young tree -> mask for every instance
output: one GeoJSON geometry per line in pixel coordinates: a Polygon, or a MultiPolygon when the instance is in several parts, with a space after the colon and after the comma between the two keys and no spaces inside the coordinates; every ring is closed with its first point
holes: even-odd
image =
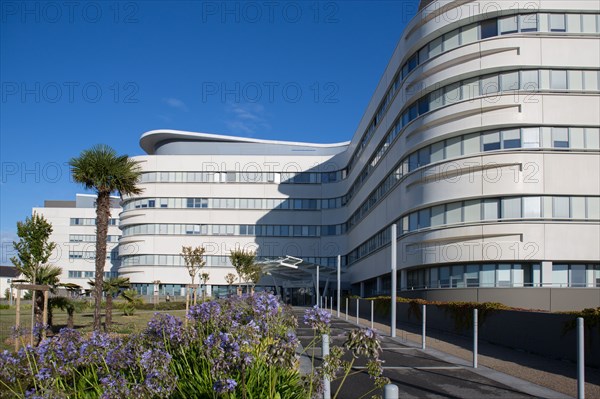
{"type": "Polygon", "coordinates": [[[232,273],[228,273],[225,277],[225,281],[227,282],[228,286],[228,294],[230,294],[231,288],[237,278],[237,276],[232,273]]]}
{"type": "MultiPolygon", "coordinates": [[[[111,326],[112,322],[113,298],[116,295],[120,292],[122,288],[129,288],[130,286],[129,278],[121,277],[111,277],[103,282],[103,291],[106,295],[106,301],[105,324],[105,331],[108,332],[111,326]]],[[[95,281],[89,280],[88,284],[93,287],[95,286],[95,281]]]]}
{"type": "MultiPolygon", "coordinates": [[[[190,246],[182,246],[182,250],[181,255],[184,259],[185,264],[192,281],[192,285],[196,284],[195,283],[195,278],[199,273],[201,269],[205,266],[204,254],[205,250],[202,246],[200,246],[193,248],[190,246]]],[[[193,298],[193,304],[195,305],[197,302],[196,293],[196,289],[194,289],[193,298]]]]}
{"type": "MultiPolygon", "coordinates": [[[[48,264],[49,259],[56,244],[50,241],[50,237],[53,230],[51,224],[42,216],[34,213],[31,218],[27,217],[25,222],[17,222],[17,234],[20,238],[19,242],[13,242],[13,246],[18,254],[10,259],[12,263],[28,282],[32,284],[48,285],[55,286],[59,281],[59,277],[62,273],[62,269],[56,266],[52,266],[48,264]]],[[[38,291],[33,293],[34,301],[34,312],[37,323],[41,323],[44,309],[43,292],[38,291]]]]}
{"type": "Polygon", "coordinates": [[[240,278],[240,284],[242,281],[246,284],[252,281],[252,291],[260,278],[261,274],[261,268],[255,262],[256,254],[251,251],[246,251],[242,249],[231,251],[230,260],[240,278]]]}
{"type": "Polygon", "coordinates": [[[108,230],[108,224],[110,217],[110,194],[116,192],[120,195],[134,195],[139,194],[143,191],[137,186],[141,173],[139,163],[131,159],[126,155],[117,155],[116,151],[107,145],[97,145],[88,150],[84,150],[78,158],[72,158],[69,163],[72,169],[72,175],[75,182],[83,184],[85,188],[95,190],[97,194],[96,207],[96,245],[95,268],[95,287],[94,330],[99,331],[101,327],[101,305],[104,270],[106,259],[106,242],[108,230]]]}
{"type": "Polygon", "coordinates": [[[209,273],[205,272],[204,272],[202,273],[201,273],[200,277],[203,283],[204,287],[203,291],[202,292],[202,302],[204,302],[206,297],[206,284],[207,282],[210,278],[209,273]]]}

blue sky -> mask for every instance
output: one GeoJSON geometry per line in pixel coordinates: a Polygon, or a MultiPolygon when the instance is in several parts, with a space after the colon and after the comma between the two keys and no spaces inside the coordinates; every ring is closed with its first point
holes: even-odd
{"type": "MultiPolygon", "coordinates": [[[[418,0],[375,1],[122,1],[25,2],[1,0],[0,5],[0,143],[0,237],[4,243],[15,238],[16,222],[30,215],[32,207],[42,206],[45,199],[71,199],[83,189],[70,181],[67,161],[98,142],[109,144],[121,154],[142,155],[138,137],[145,131],[164,128],[271,139],[316,142],[340,142],[351,138],[406,24],[416,12],[418,0]]],[[[7,245],[2,243],[0,264],[9,264],[7,245]]]]}

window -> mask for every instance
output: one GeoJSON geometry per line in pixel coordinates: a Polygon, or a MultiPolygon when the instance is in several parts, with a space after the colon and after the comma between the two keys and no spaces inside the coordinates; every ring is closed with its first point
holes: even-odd
{"type": "Polygon", "coordinates": [[[585,148],[584,141],[584,129],[582,128],[571,128],[569,134],[570,132],[570,148],[574,148],[581,149],[585,148]]]}
{"type": "Polygon", "coordinates": [[[568,31],[571,33],[581,33],[581,15],[579,14],[567,14],[567,21],[568,31]]]}
{"type": "Polygon", "coordinates": [[[565,71],[560,71],[552,70],[550,73],[550,88],[554,90],[566,90],[567,88],[567,72],[565,71]]]}
{"type": "Polygon", "coordinates": [[[445,206],[441,205],[439,206],[435,206],[431,208],[431,226],[436,226],[443,225],[444,223],[444,207],[445,206]]]}
{"type": "Polygon", "coordinates": [[[587,200],[587,218],[590,219],[600,219],[600,197],[588,197],[587,200]]]}
{"type": "Polygon", "coordinates": [[[461,44],[463,45],[471,43],[476,42],[478,38],[478,28],[477,24],[472,24],[461,29],[461,44]]]}
{"type": "Polygon", "coordinates": [[[459,46],[459,29],[452,31],[444,35],[444,51],[448,51],[453,49],[459,46]]]}
{"type": "Polygon", "coordinates": [[[495,76],[489,76],[482,79],[481,80],[481,91],[482,95],[487,95],[491,94],[496,93],[499,91],[500,87],[498,82],[499,76],[497,75],[493,75],[495,76]]]}
{"type": "Polygon", "coordinates": [[[462,216],[461,212],[462,204],[459,202],[456,203],[446,204],[446,224],[460,223],[462,220],[462,216]]]}
{"type": "Polygon", "coordinates": [[[552,282],[553,286],[564,287],[568,287],[568,265],[564,264],[552,264],[552,282]]]}
{"type": "Polygon", "coordinates": [[[462,98],[465,100],[471,99],[479,96],[480,94],[479,79],[476,78],[463,81],[461,89],[462,94],[462,98]]]}
{"type": "Polygon", "coordinates": [[[553,197],[553,218],[569,218],[570,214],[569,197],[553,197]]]}
{"type": "Polygon", "coordinates": [[[499,21],[499,25],[500,33],[503,34],[514,33],[518,31],[517,16],[509,16],[507,17],[499,18],[498,23],[499,21]]]}
{"type": "Polygon", "coordinates": [[[447,104],[451,104],[460,101],[460,83],[455,83],[445,87],[444,92],[445,92],[444,97],[444,103],[447,104]]]}
{"type": "Polygon", "coordinates": [[[476,133],[464,136],[463,145],[463,155],[467,155],[476,153],[480,152],[480,135],[477,133],[476,133]]]}
{"type": "Polygon", "coordinates": [[[564,14],[550,14],[550,31],[553,32],[566,32],[565,16],[564,14]]]}
{"type": "Polygon", "coordinates": [[[539,128],[523,128],[522,131],[522,148],[540,148],[540,133],[539,128]]]}
{"type": "Polygon", "coordinates": [[[584,79],[584,86],[585,90],[599,90],[598,81],[598,71],[583,71],[584,79]]]}
{"type": "Polygon", "coordinates": [[[537,31],[537,14],[529,14],[525,15],[521,15],[520,18],[520,28],[521,32],[524,32],[537,31]]]}
{"type": "Polygon", "coordinates": [[[585,197],[572,197],[571,200],[571,217],[575,219],[585,219],[586,217],[586,201],[585,197]]]}
{"type": "Polygon", "coordinates": [[[568,71],[568,75],[569,89],[572,90],[583,90],[583,75],[582,71],[568,71]]]}
{"type": "Polygon", "coordinates": [[[485,199],[483,203],[483,219],[486,220],[497,220],[499,217],[499,200],[497,199],[485,199]]]}
{"type": "Polygon", "coordinates": [[[486,265],[482,265],[482,268],[480,274],[480,286],[483,287],[494,287],[495,285],[495,270],[496,266],[492,264],[488,264],[486,265]]]}
{"type": "Polygon", "coordinates": [[[442,37],[440,37],[435,39],[429,43],[429,57],[431,58],[441,53],[442,51],[442,41],[443,43],[442,37]]]}
{"type": "Polygon", "coordinates": [[[429,208],[425,208],[427,209],[420,210],[418,213],[418,226],[421,230],[421,228],[426,228],[431,226],[431,213],[429,208]]]}
{"type": "Polygon", "coordinates": [[[523,197],[523,218],[537,218],[541,217],[541,197],[523,197]]]}
{"type": "Polygon", "coordinates": [[[491,151],[500,149],[500,133],[498,132],[494,132],[490,133],[487,133],[483,135],[483,151],[491,151]]]}
{"type": "Polygon", "coordinates": [[[431,145],[431,149],[430,160],[431,162],[435,162],[440,161],[444,159],[444,143],[445,142],[441,141],[431,145]]]}
{"type": "Polygon", "coordinates": [[[571,265],[570,268],[570,279],[569,277],[571,287],[586,287],[586,265],[571,265]]]}
{"type": "Polygon", "coordinates": [[[451,138],[447,140],[446,141],[446,149],[445,147],[446,158],[449,158],[458,157],[462,155],[461,147],[462,141],[460,136],[458,137],[451,138]]]}
{"type": "Polygon", "coordinates": [[[481,220],[481,206],[479,200],[472,200],[470,201],[465,201],[463,210],[464,214],[463,222],[473,222],[481,220]]]}
{"type": "Polygon", "coordinates": [[[518,72],[512,72],[508,73],[503,73],[501,76],[501,85],[502,91],[506,91],[517,90],[519,89],[519,76],[518,72]]]}
{"type": "Polygon", "coordinates": [[[535,71],[521,71],[521,89],[527,91],[532,92],[537,90],[539,86],[538,71],[534,70],[535,71]]]}
{"type": "Polygon", "coordinates": [[[444,105],[443,100],[443,93],[441,89],[438,89],[428,95],[429,103],[429,108],[430,110],[434,110],[444,105]]]}
{"type": "Polygon", "coordinates": [[[519,218],[521,217],[521,198],[506,198],[502,200],[502,218],[506,219],[519,218]]]}
{"type": "Polygon", "coordinates": [[[502,134],[503,144],[503,149],[520,148],[521,146],[520,131],[519,129],[515,129],[513,130],[503,131],[502,134]]]}
{"type": "Polygon", "coordinates": [[[582,17],[582,29],[583,33],[594,33],[598,32],[598,30],[596,26],[595,15],[591,14],[583,14],[582,17]]]}
{"type": "Polygon", "coordinates": [[[481,39],[484,39],[492,37],[498,36],[498,24],[496,19],[492,19],[484,21],[483,21],[480,26],[481,26],[481,39]]]}
{"type": "Polygon", "coordinates": [[[569,148],[569,138],[568,129],[566,128],[553,128],[552,130],[553,142],[553,147],[558,148],[569,148]]]}

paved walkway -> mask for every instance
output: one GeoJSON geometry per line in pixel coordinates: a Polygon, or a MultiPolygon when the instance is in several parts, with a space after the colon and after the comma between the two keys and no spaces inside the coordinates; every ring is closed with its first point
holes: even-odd
{"type": "MultiPolygon", "coordinates": [[[[400,388],[401,398],[530,398],[534,397],[549,398],[568,398],[576,395],[576,386],[574,381],[575,392],[571,393],[570,384],[562,386],[569,378],[563,369],[573,369],[574,364],[559,362],[481,342],[480,347],[479,367],[475,369],[471,368],[472,356],[468,340],[458,336],[435,334],[428,338],[426,351],[421,350],[421,337],[413,332],[397,329],[397,338],[389,338],[389,327],[375,323],[375,327],[383,336],[382,342],[384,366],[384,375],[400,388]],[[563,389],[555,389],[558,385],[563,389]]],[[[373,384],[366,372],[361,369],[365,361],[360,359],[355,364],[355,371],[361,372],[346,380],[338,398],[358,399],[372,389],[373,384]]],[[[344,342],[347,331],[356,327],[356,317],[345,322],[343,312],[341,319],[332,318],[332,345],[340,345],[344,342]]],[[[312,330],[301,325],[304,308],[294,308],[300,324],[297,332],[302,345],[306,347],[313,338],[312,330]]],[[[311,367],[309,358],[314,354],[316,366],[321,363],[320,348],[313,351],[307,350],[301,362],[306,369],[311,367]]],[[[587,384],[586,393],[588,398],[598,398],[596,391],[600,386],[592,382],[587,384]]],[[[600,380],[597,370],[591,369],[585,377],[596,379],[600,380]]],[[[383,394],[375,390],[364,397],[369,398],[374,394],[383,394]]],[[[370,322],[360,320],[362,326],[370,326],[370,322]]],[[[332,386],[332,393],[336,391],[338,385],[334,382],[332,386]]]]}

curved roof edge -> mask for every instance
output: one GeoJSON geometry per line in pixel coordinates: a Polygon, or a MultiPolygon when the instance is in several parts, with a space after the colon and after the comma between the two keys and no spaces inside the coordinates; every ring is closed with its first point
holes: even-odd
{"type": "Polygon", "coordinates": [[[324,144],[273,140],[257,139],[245,137],[195,132],[182,131],[167,129],[154,130],[143,133],[140,139],[140,147],[149,155],[154,155],[157,145],[166,140],[191,140],[199,142],[219,142],[242,143],[251,143],[270,144],[324,148],[347,147],[351,141],[336,143],[324,144]]]}

